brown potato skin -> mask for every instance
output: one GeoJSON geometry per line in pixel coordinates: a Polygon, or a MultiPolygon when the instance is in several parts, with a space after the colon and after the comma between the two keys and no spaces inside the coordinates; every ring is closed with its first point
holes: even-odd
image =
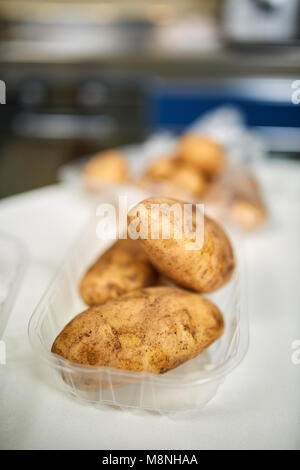
{"type": "Polygon", "coordinates": [[[156,282],[157,274],[155,269],[151,264],[138,242],[130,239],[118,240],[114,245],[98,258],[96,262],[88,269],[81,282],[80,287],[80,293],[85,303],[89,306],[97,305],[105,302],[110,299],[117,297],[132,290],[152,285],[156,282]]]}
{"type": "Polygon", "coordinates": [[[224,327],[223,315],[213,303],[197,294],[176,288],[166,287],[150,287],[135,291],[96,307],[91,308],[81,313],[68,323],[54,341],[51,351],[65,358],[71,362],[88,366],[105,366],[133,371],[145,371],[158,374],[163,373],[174,368],[198,355],[222,335],[224,327]]]}
{"type": "Polygon", "coordinates": [[[253,201],[241,198],[236,198],[232,203],[230,207],[230,212],[232,217],[244,230],[248,231],[252,231],[256,230],[262,226],[266,220],[267,216],[267,212],[265,208],[262,203],[253,202],[253,201]]]}
{"type": "MultiPolygon", "coordinates": [[[[211,292],[221,287],[229,281],[233,273],[235,265],[233,250],[230,241],[221,226],[211,219],[204,215],[204,243],[201,249],[190,250],[186,250],[184,246],[192,240],[186,238],[176,239],[172,238],[174,219],[171,218],[171,239],[163,239],[161,235],[161,230],[162,218],[159,219],[160,225],[160,237],[157,239],[151,239],[150,232],[150,222],[148,238],[138,239],[152,263],[156,266],[159,272],[160,272],[179,285],[198,292],[211,292]]],[[[141,205],[147,209],[148,221],[151,219],[150,210],[152,204],[167,204],[171,206],[175,203],[180,204],[183,208],[184,202],[166,198],[157,198],[153,197],[142,201],[137,207],[141,205]]],[[[128,224],[135,220],[135,208],[128,214],[128,224]]],[[[195,205],[193,208],[195,213],[195,205]]],[[[195,223],[193,225],[195,229],[195,223]]]]}
{"type": "Polygon", "coordinates": [[[178,143],[180,156],[183,160],[201,170],[210,177],[218,173],[223,169],[225,162],[225,158],[224,149],[215,141],[205,136],[196,134],[189,133],[184,135],[180,138],[178,143]]]}
{"type": "Polygon", "coordinates": [[[176,189],[184,191],[189,195],[195,198],[201,197],[205,192],[207,184],[202,171],[190,165],[176,156],[171,156],[167,157],[161,157],[154,162],[146,174],[146,178],[151,181],[166,181],[170,183],[170,191],[172,186],[176,189]]]}
{"type": "Polygon", "coordinates": [[[123,154],[114,150],[108,150],[99,153],[90,159],[86,166],[84,170],[84,177],[85,183],[89,186],[93,187],[93,185],[104,183],[121,183],[125,182],[128,178],[128,166],[125,158],[123,154]]]}
{"type": "Polygon", "coordinates": [[[146,174],[150,177],[154,179],[167,179],[169,178],[171,173],[172,173],[177,170],[178,164],[178,158],[174,155],[169,155],[171,156],[167,156],[161,157],[155,160],[152,164],[148,170],[146,174]]]}
{"type": "Polygon", "coordinates": [[[206,187],[206,182],[203,176],[200,171],[195,171],[195,169],[188,165],[179,165],[177,171],[170,176],[169,181],[177,187],[187,191],[195,198],[201,197],[205,193],[206,187]]]}

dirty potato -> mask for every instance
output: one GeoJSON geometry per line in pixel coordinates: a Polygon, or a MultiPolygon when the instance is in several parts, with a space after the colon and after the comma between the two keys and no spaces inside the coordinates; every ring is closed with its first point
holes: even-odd
{"type": "Polygon", "coordinates": [[[200,292],[211,292],[223,286],[232,276],[235,264],[232,246],[222,227],[206,216],[200,217],[200,224],[202,224],[204,239],[201,245],[201,237],[196,236],[202,231],[196,231],[196,207],[193,206],[190,224],[192,230],[184,231],[184,203],[173,199],[152,197],[142,201],[128,213],[128,228],[129,236],[135,237],[134,231],[138,234],[139,240],[150,260],[160,272],[179,285],[200,292]],[[178,210],[182,217],[178,218],[178,210]]]}
{"type": "Polygon", "coordinates": [[[103,254],[99,258],[88,270],[81,281],[80,288],[81,295],[85,303],[90,306],[99,304],[133,290],[155,284],[156,278],[156,273],[154,268],[150,263],[146,255],[141,248],[136,240],[126,239],[128,240],[119,240],[109,249],[103,254]]]}
{"type": "Polygon", "coordinates": [[[176,288],[166,287],[148,287],[109,301],[102,305],[90,308],[77,316],[69,323],[65,327],[55,340],[52,347],[52,352],[61,356],[74,363],[90,366],[105,366],[133,371],[145,371],[155,373],[164,373],[197,356],[222,335],[224,326],[222,314],[213,303],[197,294],[176,288]]]}

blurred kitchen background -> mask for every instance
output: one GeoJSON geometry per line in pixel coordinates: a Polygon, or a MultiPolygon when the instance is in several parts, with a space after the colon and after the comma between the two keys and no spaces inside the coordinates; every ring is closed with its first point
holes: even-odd
{"type": "Polygon", "coordinates": [[[243,112],[247,124],[265,136],[271,157],[282,154],[287,158],[300,158],[300,106],[291,102],[293,80],[300,80],[300,0],[113,0],[107,1],[85,0],[0,0],[0,78],[6,82],[6,104],[0,107],[0,198],[57,181],[57,171],[60,166],[102,149],[141,141],[156,130],[167,129],[179,133],[188,124],[207,111],[223,104],[237,105],[243,112]]]}

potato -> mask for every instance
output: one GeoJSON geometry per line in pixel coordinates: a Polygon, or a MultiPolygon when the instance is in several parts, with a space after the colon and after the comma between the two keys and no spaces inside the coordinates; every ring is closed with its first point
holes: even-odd
{"type": "Polygon", "coordinates": [[[170,157],[162,157],[154,162],[146,174],[146,178],[153,181],[167,181],[169,184],[169,196],[176,194],[176,190],[185,191],[188,196],[192,196],[196,198],[201,196],[204,194],[206,187],[206,182],[202,172],[198,170],[186,163],[181,161],[175,155],[170,157]]]}
{"type": "Polygon", "coordinates": [[[133,371],[145,371],[159,374],[174,368],[198,355],[222,335],[224,326],[222,314],[213,303],[197,294],[188,292],[182,289],[167,287],[149,287],[132,292],[99,306],[93,307],[81,313],[68,323],[54,341],[51,351],[74,363],[90,366],[105,366],[133,371]]]}
{"type": "Polygon", "coordinates": [[[159,178],[165,179],[169,178],[170,174],[174,172],[176,169],[178,165],[178,160],[175,156],[171,155],[171,156],[162,157],[158,158],[154,161],[150,167],[147,172],[147,176],[151,177],[155,179],[161,179],[159,178]]]}
{"type": "Polygon", "coordinates": [[[151,285],[155,283],[157,275],[155,269],[150,263],[147,257],[136,240],[126,239],[128,240],[118,240],[110,249],[100,256],[98,260],[92,265],[82,279],[80,286],[80,292],[83,299],[87,305],[91,306],[99,304],[133,290],[151,285]]]}
{"type": "Polygon", "coordinates": [[[266,207],[264,203],[259,184],[251,173],[241,168],[228,168],[218,179],[208,186],[204,200],[206,209],[209,213],[218,218],[226,218],[235,223],[241,228],[248,231],[255,230],[261,227],[266,220],[268,215],[266,207]]]}
{"type": "Polygon", "coordinates": [[[202,135],[189,133],[184,135],[180,138],[178,143],[180,156],[183,160],[201,170],[209,176],[212,176],[219,172],[223,169],[225,161],[224,149],[216,142],[202,135]]]}
{"type": "Polygon", "coordinates": [[[170,176],[169,180],[177,187],[187,191],[193,196],[197,198],[202,196],[205,192],[206,187],[206,183],[204,178],[202,174],[191,167],[187,165],[180,165],[176,171],[170,176]]]}
{"type": "Polygon", "coordinates": [[[96,186],[102,183],[122,183],[126,181],[128,177],[128,169],[126,160],[122,153],[112,150],[108,151],[101,152],[93,157],[87,164],[84,170],[84,179],[87,185],[93,189],[93,186],[96,186]]]}
{"type": "MultiPolygon", "coordinates": [[[[184,202],[166,198],[148,198],[140,203],[128,213],[128,228],[129,236],[133,236],[130,231],[135,228],[140,242],[151,261],[160,272],[179,285],[200,292],[211,292],[221,287],[231,278],[235,265],[233,252],[231,244],[223,229],[218,224],[204,215],[204,242],[202,248],[194,245],[191,249],[187,249],[191,241],[197,238],[189,239],[183,230],[183,224],[184,218],[183,214],[184,202]],[[163,230],[166,224],[166,219],[162,217],[161,213],[153,214],[151,208],[153,204],[158,205],[165,204],[168,209],[174,204],[178,204],[182,212],[182,224],[178,226],[180,222],[175,217],[170,210],[170,239],[163,239],[163,230]],[[152,237],[151,230],[155,226],[160,227],[156,238],[152,237]],[[175,238],[176,231],[182,234],[182,238],[175,238]]],[[[194,233],[196,226],[196,207],[193,206],[192,226],[194,233]]],[[[168,213],[164,208],[163,212],[168,213]]]]}
{"type": "Polygon", "coordinates": [[[237,198],[230,206],[230,211],[231,215],[236,222],[245,230],[249,231],[256,230],[264,223],[267,217],[267,212],[265,208],[262,203],[253,202],[253,201],[241,198],[237,198]]]}

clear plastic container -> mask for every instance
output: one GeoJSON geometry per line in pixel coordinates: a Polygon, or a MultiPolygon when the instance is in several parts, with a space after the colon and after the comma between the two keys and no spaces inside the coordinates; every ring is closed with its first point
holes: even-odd
{"type": "Polygon", "coordinates": [[[71,394],[81,401],[99,407],[107,405],[126,409],[145,410],[165,414],[176,413],[177,415],[202,408],[215,394],[227,375],[238,365],[246,353],[248,345],[248,323],[243,279],[240,263],[240,246],[235,251],[239,262],[233,278],[228,285],[208,297],[216,303],[223,313],[225,320],[225,330],[223,336],[199,356],[164,374],[141,373],[95,366],[86,367],[72,363],[50,352],[53,341],[65,325],[78,313],[86,308],[78,293],[78,285],[87,268],[111,242],[100,241],[96,236],[95,221],[91,221],[75,244],[31,317],[29,328],[30,341],[38,357],[44,360],[55,379],[55,385],[64,391],[71,394]]]}
{"type": "Polygon", "coordinates": [[[0,340],[3,335],[18,289],[23,276],[26,265],[27,257],[26,251],[23,245],[15,238],[10,235],[4,233],[0,233],[0,340]]]}

